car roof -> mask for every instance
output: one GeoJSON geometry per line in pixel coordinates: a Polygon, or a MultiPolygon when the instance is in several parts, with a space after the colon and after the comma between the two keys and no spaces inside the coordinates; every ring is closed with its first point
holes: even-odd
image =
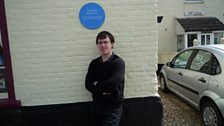
{"type": "Polygon", "coordinates": [[[224,44],[216,44],[214,45],[203,45],[190,47],[187,49],[204,49],[214,52],[215,51],[224,52],[224,44]]]}
{"type": "Polygon", "coordinates": [[[216,44],[212,45],[207,45],[193,46],[186,49],[184,50],[193,49],[199,49],[206,50],[211,52],[219,59],[224,61],[224,44],[216,44]]]}

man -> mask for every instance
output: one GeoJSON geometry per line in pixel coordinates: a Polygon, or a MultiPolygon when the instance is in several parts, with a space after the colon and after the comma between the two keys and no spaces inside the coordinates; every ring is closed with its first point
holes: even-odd
{"type": "Polygon", "coordinates": [[[124,61],[112,51],[115,42],[112,34],[106,31],[102,31],[97,35],[96,40],[96,44],[98,48],[101,55],[101,56],[95,59],[90,63],[88,71],[86,77],[85,85],[87,90],[91,92],[92,94],[94,106],[94,126],[118,126],[121,117],[122,111],[122,104],[124,97],[123,90],[124,92],[124,83],[125,65],[124,61]]]}

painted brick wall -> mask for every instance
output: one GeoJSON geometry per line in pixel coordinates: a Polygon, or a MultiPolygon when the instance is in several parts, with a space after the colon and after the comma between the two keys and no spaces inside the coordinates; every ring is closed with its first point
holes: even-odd
{"type": "Polygon", "coordinates": [[[114,52],[119,54],[126,61],[126,75],[125,98],[152,96],[157,94],[156,70],[157,58],[157,34],[156,11],[156,0],[105,0],[107,1],[97,0],[94,1],[99,4],[105,9],[106,17],[104,24],[98,30],[88,30],[81,25],[79,19],[79,10],[85,3],[93,1],[88,0],[5,0],[8,26],[10,46],[12,61],[15,90],[17,99],[21,101],[23,106],[68,103],[87,101],[91,100],[91,94],[85,90],[84,83],[85,75],[90,61],[99,55],[95,43],[95,38],[97,33],[103,30],[107,30],[111,32],[115,35],[115,45],[114,52]]]}

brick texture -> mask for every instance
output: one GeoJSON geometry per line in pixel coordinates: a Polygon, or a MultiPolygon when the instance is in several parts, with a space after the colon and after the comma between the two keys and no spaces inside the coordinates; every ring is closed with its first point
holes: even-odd
{"type": "Polygon", "coordinates": [[[157,34],[156,11],[156,0],[113,0],[101,1],[99,0],[93,1],[99,4],[104,8],[106,16],[105,22],[99,29],[93,30],[89,30],[83,27],[79,20],[79,13],[80,9],[84,4],[92,1],[84,0],[6,0],[5,2],[9,36],[10,48],[12,60],[15,90],[17,99],[21,101],[23,106],[42,105],[50,104],[71,103],[87,101],[91,100],[91,94],[86,91],[84,85],[85,76],[90,61],[99,55],[95,43],[95,38],[97,33],[103,30],[107,30],[111,32],[115,35],[115,45],[114,52],[120,55],[126,61],[126,73],[125,98],[152,96],[157,94],[156,76],[157,52],[157,34]]]}

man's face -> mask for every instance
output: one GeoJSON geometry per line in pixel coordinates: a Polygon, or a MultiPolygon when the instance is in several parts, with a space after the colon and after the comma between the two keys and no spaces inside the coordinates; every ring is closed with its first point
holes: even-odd
{"type": "Polygon", "coordinates": [[[102,56],[103,55],[107,55],[111,54],[112,50],[112,49],[114,45],[115,44],[111,43],[110,39],[108,36],[104,39],[98,39],[98,41],[97,46],[102,56]]]}

